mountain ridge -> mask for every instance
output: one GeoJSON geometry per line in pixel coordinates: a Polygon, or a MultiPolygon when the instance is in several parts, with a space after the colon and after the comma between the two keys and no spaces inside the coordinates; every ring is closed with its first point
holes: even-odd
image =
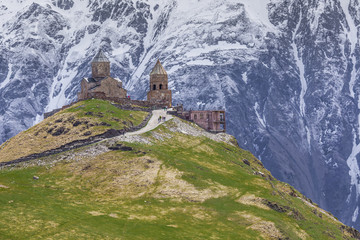
{"type": "MultiPolygon", "coordinates": [[[[100,142],[48,156],[6,166],[0,166],[0,234],[7,239],[43,239],[52,238],[71,239],[76,238],[99,239],[166,239],[170,237],[177,239],[188,237],[195,239],[203,239],[210,236],[218,238],[271,239],[326,239],[330,238],[349,239],[360,239],[360,233],[354,229],[344,225],[329,213],[323,210],[288,184],[276,180],[252,154],[239,148],[234,137],[224,133],[213,134],[206,131],[195,124],[175,117],[155,126],[144,132],[131,133],[106,139],[100,142]]],[[[119,116],[135,116],[139,112],[122,110],[112,113],[113,107],[109,101],[89,100],[65,109],[8,141],[15,141],[26,149],[30,141],[19,142],[19,136],[35,138],[44,135],[40,129],[45,131],[50,142],[61,141],[62,135],[57,135],[51,140],[52,131],[48,131],[48,126],[65,123],[69,112],[75,111],[74,120],[82,123],[86,120],[92,123],[119,116]],[[84,113],[90,110],[94,113],[89,120],[84,113]]],[[[164,110],[158,110],[158,114],[165,114],[164,110]]],[[[6,152],[7,145],[1,145],[6,152]]]]}
{"type": "Polygon", "coordinates": [[[181,102],[188,108],[206,109],[224,107],[227,111],[228,129],[239,141],[241,147],[254,153],[276,177],[291,184],[347,224],[358,227],[359,185],[356,181],[360,173],[357,161],[359,132],[359,84],[357,70],[359,56],[356,27],[359,18],[357,1],[301,1],[297,0],[287,1],[278,0],[260,1],[199,1],[195,3],[188,1],[30,1],[11,0],[0,5],[0,19],[3,24],[0,28],[0,123],[3,127],[0,131],[0,143],[40,121],[43,112],[60,107],[75,100],[81,78],[90,74],[89,62],[101,46],[111,60],[114,75],[122,79],[132,98],[144,99],[148,85],[148,74],[156,60],[160,58],[169,74],[169,87],[173,90],[174,104],[181,102]],[[59,32],[47,31],[48,26],[56,26],[59,32]],[[35,9],[36,17],[28,10],[35,9]]]}

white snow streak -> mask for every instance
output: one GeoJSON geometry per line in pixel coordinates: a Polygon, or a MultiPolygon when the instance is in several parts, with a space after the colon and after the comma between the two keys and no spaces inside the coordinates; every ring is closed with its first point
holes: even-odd
{"type": "MultiPolygon", "coordinates": [[[[297,66],[299,70],[299,75],[301,86],[301,90],[299,98],[300,98],[300,115],[304,118],[306,115],[306,107],[305,98],[304,98],[308,88],[307,83],[305,76],[305,67],[300,53],[298,47],[297,49],[296,40],[296,35],[300,27],[302,18],[302,13],[300,12],[299,20],[293,34],[292,39],[292,46],[297,66]]],[[[308,126],[305,126],[307,140],[309,148],[310,148],[311,140],[311,134],[309,129],[308,126]]]]}
{"type": "Polygon", "coordinates": [[[353,143],[353,147],[352,152],[348,158],[347,160],[347,164],[350,170],[349,169],[349,174],[351,178],[351,185],[355,186],[356,190],[356,198],[357,200],[360,193],[360,184],[358,183],[358,179],[360,176],[360,171],[357,159],[356,160],[356,156],[360,153],[360,144],[356,145],[356,134],[354,131],[353,135],[354,135],[353,143]]]}
{"type": "Polygon", "coordinates": [[[248,82],[247,71],[246,73],[245,71],[242,75],[242,79],[245,83],[246,85],[248,82]]]}
{"type": "MultiPolygon", "coordinates": [[[[349,84],[349,88],[350,96],[354,98],[355,97],[354,86],[356,78],[356,73],[355,64],[356,62],[355,51],[358,40],[357,39],[357,28],[350,14],[349,9],[350,0],[341,0],[340,2],[346,17],[348,25],[349,25],[350,31],[348,31],[348,38],[351,44],[351,56],[353,67],[351,74],[351,78],[349,84]]],[[[360,134],[360,129],[357,129],[358,132],[353,131],[353,135],[354,135],[352,152],[351,153],[347,160],[347,164],[349,168],[349,174],[351,178],[351,185],[355,186],[356,192],[356,199],[357,201],[360,193],[360,183],[357,181],[360,176],[360,171],[357,159],[356,158],[360,151],[360,144],[356,145],[356,138],[357,134],[360,134]]],[[[358,124],[360,127],[360,115],[358,115],[358,124]]],[[[358,214],[358,208],[356,212],[356,219],[358,214]]],[[[348,197],[350,201],[351,191],[348,197]]],[[[360,97],[359,95],[358,106],[360,102],[360,97]]],[[[354,215],[353,218],[354,220],[354,215]]]]}
{"type": "Polygon", "coordinates": [[[260,107],[259,106],[258,102],[256,102],[254,108],[256,115],[261,125],[265,128],[266,128],[266,120],[260,116],[259,112],[258,111],[260,107]]]}
{"type": "Polygon", "coordinates": [[[207,54],[216,51],[222,51],[233,50],[246,49],[248,48],[247,45],[243,45],[239,43],[228,43],[224,41],[219,41],[218,45],[211,45],[205,44],[200,48],[196,48],[191,50],[187,53],[184,55],[189,58],[194,57],[198,57],[202,55],[203,54],[207,54]]]}
{"type": "Polygon", "coordinates": [[[359,207],[356,207],[356,209],[353,214],[352,218],[352,222],[356,222],[356,221],[358,217],[359,211],[359,207]]]}
{"type": "Polygon", "coordinates": [[[311,142],[311,134],[309,129],[307,125],[305,128],[306,130],[307,140],[309,148],[310,148],[311,142]]]}
{"type": "Polygon", "coordinates": [[[10,83],[12,71],[13,64],[12,66],[11,62],[9,65],[9,70],[6,78],[0,85],[0,89],[4,88],[8,83],[10,83]]]}
{"type": "Polygon", "coordinates": [[[350,30],[348,33],[348,37],[351,44],[351,56],[353,67],[352,66],[351,78],[349,84],[349,86],[350,96],[354,98],[355,94],[353,89],[355,84],[356,78],[356,70],[355,65],[356,61],[355,52],[356,44],[358,43],[357,34],[357,28],[350,14],[349,9],[350,0],[341,0],[340,2],[347,20],[350,30]]]}
{"type": "Polygon", "coordinates": [[[306,106],[304,98],[305,95],[307,90],[307,84],[305,76],[305,67],[304,65],[295,41],[296,39],[296,35],[300,27],[302,15],[300,13],[299,21],[297,25],[293,34],[292,43],[292,47],[293,49],[296,62],[297,65],[299,69],[299,75],[301,84],[300,103],[300,113],[302,117],[304,117],[306,113],[306,106]]]}

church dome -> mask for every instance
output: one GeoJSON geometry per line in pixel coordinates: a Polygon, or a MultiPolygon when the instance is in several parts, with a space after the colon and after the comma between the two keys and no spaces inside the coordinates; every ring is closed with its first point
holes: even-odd
{"type": "Polygon", "coordinates": [[[150,74],[151,75],[167,75],[167,73],[160,62],[160,60],[158,60],[155,66],[150,74]]]}
{"type": "Polygon", "coordinates": [[[96,56],[94,58],[92,62],[93,63],[106,62],[110,62],[108,58],[105,55],[101,49],[100,49],[96,56]]]}

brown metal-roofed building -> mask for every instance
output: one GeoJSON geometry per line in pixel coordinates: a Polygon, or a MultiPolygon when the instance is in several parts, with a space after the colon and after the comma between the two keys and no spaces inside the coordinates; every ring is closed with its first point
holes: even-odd
{"type": "Polygon", "coordinates": [[[226,130],[225,115],[225,111],[221,110],[217,110],[213,111],[210,110],[206,111],[207,110],[201,111],[195,111],[191,110],[188,115],[190,120],[194,121],[196,123],[203,128],[209,131],[214,132],[225,132],[226,130]]]}
{"type": "Polygon", "coordinates": [[[225,110],[192,110],[188,111],[184,110],[182,105],[179,105],[173,108],[176,110],[176,115],[180,116],[185,119],[191,121],[192,121],[197,124],[201,127],[208,131],[217,133],[218,132],[226,132],[226,127],[225,110]]]}

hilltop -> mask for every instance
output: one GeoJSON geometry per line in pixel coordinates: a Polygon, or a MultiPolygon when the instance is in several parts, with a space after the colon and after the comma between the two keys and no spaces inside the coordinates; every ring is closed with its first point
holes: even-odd
{"type": "Polygon", "coordinates": [[[116,134],[116,131],[121,131],[125,129],[130,129],[138,125],[147,120],[149,113],[145,111],[133,111],[120,109],[118,105],[110,104],[106,101],[93,99],[79,102],[53,116],[46,119],[40,123],[12,138],[0,146],[0,162],[6,162],[30,155],[40,153],[54,149],[79,141],[94,138],[98,136],[116,134]]]}
{"type": "MultiPolygon", "coordinates": [[[[159,124],[155,129],[142,133],[141,131],[113,137],[79,148],[49,156],[3,167],[0,171],[0,239],[210,239],[358,239],[360,235],[357,231],[342,224],[329,213],[323,210],[288,184],[276,180],[251,153],[238,147],[235,138],[225,133],[211,134],[194,124],[175,117],[159,124]]],[[[146,119],[147,112],[116,109],[108,101],[90,100],[75,104],[13,138],[1,146],[0,152],[2,161],[13,159],[31,153],[45,151],[66,142],[83,139],[85,131],[91,131],[91,135],[100,134],[110,129],[122,129],[127,126],[139,124],[146,119]],[[49,127],[64,128],[75,121],[81,122],[81,128],[73,127],[66,133],[56,136],[52,134],[55,130],[49,131],[49,127]],[[83,130],[86,120],[89,128],[83,130]],[[14,151],[16,144],[22,145],[14,151]],[[100,122],[108,123],[104,127],[100,122]]]]}

